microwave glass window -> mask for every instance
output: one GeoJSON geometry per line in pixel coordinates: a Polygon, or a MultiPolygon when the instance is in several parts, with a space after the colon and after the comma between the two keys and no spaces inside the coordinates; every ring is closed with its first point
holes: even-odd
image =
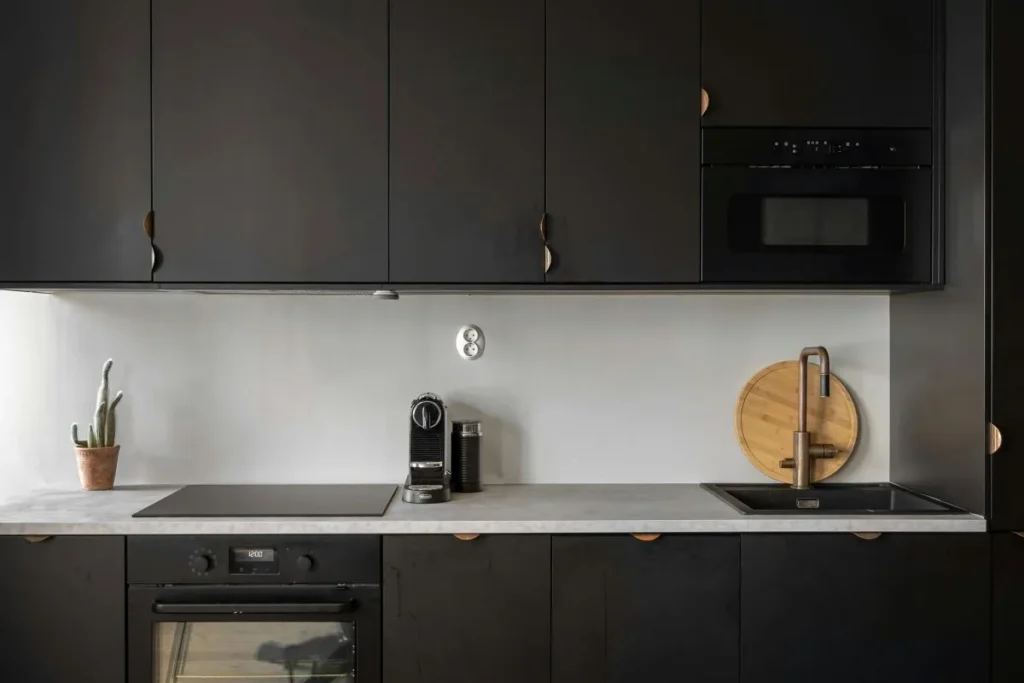
{"type": "Polygon", "coordinates": [[[248,683],[280,681],[343,681],[355,683],[354,657],[355,631],[353,623],[309,622],[233,622],[160,622],[155,625],[154,642],[154,683],[196,683],[202,681],[238,681],[248,683]]]}
{"type": "Polygon", "coordinates": [[[807,197],[768,197],[762,199],[761,214],[761,239],[763,245],[773,247],[859,247],[868,246],[870,239],[870,201],[865,198],[807,197]]]}
{"type": "Polygon", "coordinates": [[[849,254],[884,253],[895,254],[904,250],[906,231],[906,205],[901,197],[880,195],[870,196],[799,196],[735,194],[728,199],[726,226],[728,250],[736,253],[849,254]]]}

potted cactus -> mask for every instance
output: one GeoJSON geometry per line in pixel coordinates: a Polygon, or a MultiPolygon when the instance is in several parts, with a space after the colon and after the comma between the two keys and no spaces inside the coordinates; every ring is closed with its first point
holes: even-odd
{"type": "Polygon", "coordinates": [[[109,374],[114,361],[108,359],[103,367],[93,422],[89,427],[87,440],[79,440],[78,423],[71,425],[71,436],[76,449],[76,454],[81,485],[84,490],[108,490],[113,487],[120,445],[116,445],[116,409],[124,394],[119,390],[111,402],[109,398],[109,374]]]}

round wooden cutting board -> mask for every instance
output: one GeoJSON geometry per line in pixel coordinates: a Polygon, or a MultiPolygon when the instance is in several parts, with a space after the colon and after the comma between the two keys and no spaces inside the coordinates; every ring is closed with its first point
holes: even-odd
{"type": "MultiPolygon", "coordinates": [[[[735,429],[740,446],[753,465],[764,474],[779,482],[792,483],[794,470],[781,468],[780,461],[793,456],[793,433],[797,428],[798,404],[799,361],[790,360],[776,363],[761,370],[744,386],[735,408],[735,429]]],[[[851,394],[839,378],[832,374],[830,398],[820,398],[818,366],[809,363],[807,382],[807,428],[811,435],[811,444],[832,443],[839,451],[833,459],[814,459],[811,476],[813,482],[819,482],[833,475],[845,465],[856,445],[859,427],[856,406],[851,394]]]]}

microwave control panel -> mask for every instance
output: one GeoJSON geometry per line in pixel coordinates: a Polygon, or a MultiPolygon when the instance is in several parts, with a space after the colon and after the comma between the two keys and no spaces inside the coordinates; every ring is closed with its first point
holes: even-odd
{"type": "Polygon", "coordinates": [[[893,130],[873,129],[857,130],[835,129],[757,129],[705,128],[702,132],[702,164],[706,166],[724,165],[745,166],[822,166],[849,167],[926,167],[931,165],[932,151],[932,139],[930,130],[893,130]]]}

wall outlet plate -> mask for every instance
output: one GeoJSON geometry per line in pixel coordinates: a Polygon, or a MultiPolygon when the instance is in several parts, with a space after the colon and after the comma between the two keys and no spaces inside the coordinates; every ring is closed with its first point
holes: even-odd
{"type": "Polygon", "coordinates": [[[457,351],[462,358],[468,360],[477,360],[483,353],[485,345],[485,339],[482,331],[477,325],[467,325],[460,328],[456,337],[456,347],[457,351]]]}

